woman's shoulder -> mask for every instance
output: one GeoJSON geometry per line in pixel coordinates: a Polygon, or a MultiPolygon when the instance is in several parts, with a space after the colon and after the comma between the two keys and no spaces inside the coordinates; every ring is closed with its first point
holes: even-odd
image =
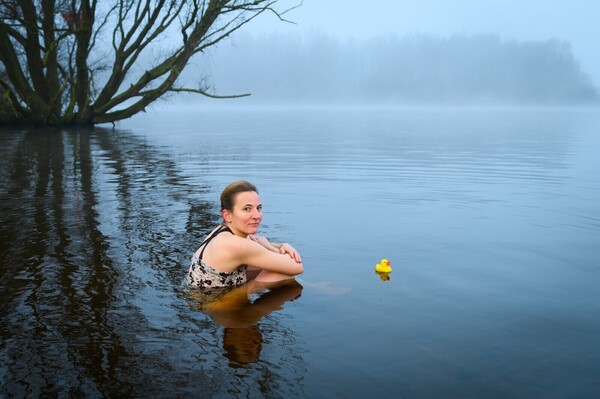
{"type": "Polygon", "coordinates": [[[252,245],[254,243],[250,240],[233,234],[220,234],[215,237],[214,241],[217,246],[221,247],[221,246],[225,247],[229,250],[235,250],[236,248],[240,248],[244,249],[248,247],[248,244],[252,245]]]}
{"type": "Polygon", "coordinates": [[[204,252],[202,260],[215,269],[220,272],[231,272],[236,268],[243,264],[244,252],[247,251],[246,241],[251,241],[231,234],[224,233],[214,236],[209,245],[204,252]]]}
{"type": "Polygon", "coordinates": [[[267,253],[270,252],[259,244],[247,238],[240,237],[233,234],[220,234],[215,240],[213,249],[214,253],[218,253],[219,258],[237,263],[244,264],[248,259],[248,257],[255,256],[263,252],[267,253]]]}
{"type": "Polygon", "coordinates": [[[207,248],[207,251],[211,252],[215,252],[223,254],[223,251],[229,251],[240,245],[240,241],[244,241],[244,239],[233,234],[224,231],[220,233],[218,229],[216,229],[209,234],[210,240],[210,244],[207,248]]]}

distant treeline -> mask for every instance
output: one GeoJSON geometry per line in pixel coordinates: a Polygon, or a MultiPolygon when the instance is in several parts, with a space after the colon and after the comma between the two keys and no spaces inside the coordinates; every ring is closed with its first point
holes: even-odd
{"type": "Polygon", "coordinates": [[[582,71],[567,42],[554,40],[540,42],[506,41],[496,35],[456,36],[446,37],[428,35],[386,36],[362,41],[337,39],[319,33],[307,37],[285,36],[253,36],[240,34],[227,44],[223,44],[208,55],[209,63],[196,67],[193,73],[186,76],[187,81],[205,73],[218,94],[252,93],[254,99],[268,101],[315,102],[336,102],[385,101],[420,103],[514,103],[539,104],[577,104],[597,102],[600,97],[590,78],[582,71]]]}

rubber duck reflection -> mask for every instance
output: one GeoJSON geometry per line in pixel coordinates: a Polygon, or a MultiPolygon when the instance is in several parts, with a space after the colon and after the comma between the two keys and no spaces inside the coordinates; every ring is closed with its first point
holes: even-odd
{"type": "Polygon", "coordinates": [[[386,282],[390,280],[390,273],[380,272],[376,272],[378,271],[374,272],[379,276],[382,281],[386,281],[386,282]]]}
{"type": "Polygon", "coordinates": [[[303,286],[295,280],[287,280],[282,282],[266,284],[250,281],[244,285],[226,292],[217,299],[207,302],[201,292],[193,295],[200,304],[200,309],[211,317],[215,323],[223,327],[223,342],[224,356],[229,359],[229,366],[233,368],[239,368],[259,360],[263,339],[258,323],[263,317],[274,311],[282,309],[285,302],[297,300],[301,295],[303,286]]]}

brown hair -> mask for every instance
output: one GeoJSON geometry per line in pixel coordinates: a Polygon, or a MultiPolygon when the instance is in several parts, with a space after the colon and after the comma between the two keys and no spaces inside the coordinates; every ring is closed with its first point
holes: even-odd
{"type": "Polygon", "coordinates": [[[233,211],[233,208],[236,195],[242,192],[246,192],[251,191],[259,193],[254,185],[244,180],[238,180],[231,183],[225,188],[221,194],[220,198],[221,204],[221,209],[226,210],[233,211]]]}

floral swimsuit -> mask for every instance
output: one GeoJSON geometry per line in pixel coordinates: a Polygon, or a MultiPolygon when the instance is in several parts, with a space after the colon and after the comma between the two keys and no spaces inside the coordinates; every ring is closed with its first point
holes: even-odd
{"type": "Polygon", "coordinates": [[[202,259],[204,251],[211,240],[219,234],[224,232],[233,233],[227,226],[218,229],[210,235],[206,239],[201,245],[202,249],[199,256],[193,255],[187,278],[187,282],[191,287],[198,288],[209,288],[232,287],[246,283],[246,265],[242,266],[231,272],[219,272],[205,263],[202,259]]]}

